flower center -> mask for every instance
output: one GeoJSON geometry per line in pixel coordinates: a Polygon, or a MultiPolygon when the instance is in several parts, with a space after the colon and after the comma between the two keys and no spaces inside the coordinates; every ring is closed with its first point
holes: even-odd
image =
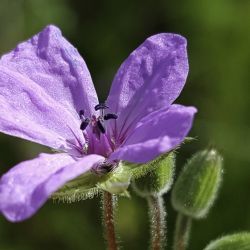
{"type": "Polygon", "coordinates": [[[99,109],[100,113],[98,117],[97,117],[94,115],[93,114],[91,118],[84,116],[84,110],[80,110],[79,113],[79,115],[81,120],[80,129],[84,131],[88,126],[90,124],[91,124],[93,128],[93,132],[96,133],[96,132],[103,133],[103,135],[106,131],[104,121],[106,121],[112,119],[116,119],[118,118],[116,114],[110,113],[105,114],[105,109],[106,109],[110,108],[104,103],[98,103],[94,108],[97,112],[99,109]]]}
{"type": "Polygon", "coordinates": [[[99,111],[99,115],[91,115],[91,117],[86,117],[83,110],[79,110],[79,116],[81,121],[80,128],[83,132],[83,135],[85,139],[85,143],[83,146],[83,154],[96,154],[103,155],[107,159],[111,153],[115,150],[116,144],[111,132],[110,129],[105,127],[107,121],[111,119],[116,119],[118,118],[116,114],[106,112],[106,110],[110,108],[104,103],[99,103],[94,107],[95,111],[99,111]]]}

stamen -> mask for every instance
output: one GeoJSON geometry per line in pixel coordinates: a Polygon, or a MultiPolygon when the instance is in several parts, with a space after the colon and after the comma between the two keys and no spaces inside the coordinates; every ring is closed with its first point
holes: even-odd
{"type": "Polygon", "coordinates": [[[79,113],[80,120],[81,119],[85,118],[84,117],[84,110],[80,110],[79,113]]]}
{"type": "Polygon", "coordinates": [[[101,121],[99,119],[96,124],[97,124],[97,126],[99,129],[101,133],[105,133],[105,128],[101,121]]]}
{"type": "Polygon", "coordinates": [[[118,117],[116,114],[112,113],[105,114],[105,109],[106,109],[110,108],[104,103],[99,103],[93,108],[97,111],[100,110],[99,118],[94,115],[93,114],[91,118],[86,118],[84,115],[84,110],[80,110],[79,112],[79,116],[81,120],[80,128],[81,130],[85,130],[89,124],[93,127],[93,132],[94,131],[98,133],[99,132],[95,129],[94,129],[96,126],[99,131],[100,132],[104,134],[106,131],[104,124],[104,121],[112,119],[117,119],[118,117]]]}
{"type": "Polygon", "coordinates": [[[89,125],[90,121],[90,119],[89,118],[85,118],[82,122],[80,126],[81,131],[82,130],[85,130],[88,125],[89,125]]]}
{"type": "Polygon", "coordinates": [[[119,118],[118,117],[117,115],[112,113],[107,113],[109,114],[104,115],[104,120],[115,119],[119,118]]]}
{"type": "Polygon", "coordinates": [[[97,104],[94,108],[96,111],[102,109],[108,109],[109,107],[104,103],[101,103],[97,104]]]}

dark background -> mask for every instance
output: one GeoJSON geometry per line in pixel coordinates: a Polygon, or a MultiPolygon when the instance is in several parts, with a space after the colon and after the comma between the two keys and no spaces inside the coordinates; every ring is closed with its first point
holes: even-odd
{"type": "MultiPolygon", "coordinates": [[[[141,43],[150,35],[160,32],[173,32],[181,34],[188,39],[190,72],[186,87],[177,102],[198,107],[199,111],[191,135],[199,139],[182,147],[178,154],[177,166],[179,170],[185,161],[192,153],[209,145],[216,146],[225,157],[225,171],[223,185],[217,202],[206,220],[194,222],[191,241],[189,249],[196,250],[202,249],[209,241],[222,234],[243,230],[250,230],[250,203],[249,199],[250,185],[250,118],[249,114],[250,100],[250,0],[218,0],[134,1],[130,0],[124,1],[113,0],[105,1],[33,0],[0,0],[0,53],[2,54],[15,47],[17,43],[30,37],[41,30],[46,24],[53,23],[60,27],[64,34],[78,49],[86,61],[92,75],[100,99],[105,100],[113,77],[121,62],[141,43]]],[[[50,201],[32,218],[22,223],[13,224],[0,217],[0,250],[25,250],[104,249],[102,237],[99,198],[72,204],[54,204],[50,201]]],[[[133,194],[131,199],[120,198],[118,216],[118,229],[124,249],[147,249],[149,236],[146,205],[144,201],[133,194]]],[[[1,134],[0,139],[0,170],[1,174],[20,161],[35,157],[39,152],[48,150],[40,146],[1,134]]],[[[175,214],[171,208],[169,195],[165,196],[168,213],[168,243],[171,244],[175,214]]]]}

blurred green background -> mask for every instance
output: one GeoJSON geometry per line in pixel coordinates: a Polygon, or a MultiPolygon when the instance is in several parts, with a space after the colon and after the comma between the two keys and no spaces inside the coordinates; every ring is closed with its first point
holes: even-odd
{"type": "MultiPolygon", "coordinates": [[[[191,135],[199,139],[182,147],[178,154],[177,166],[179,170],[187,158],[194,152],[209,145],[215,145],[225,157],[225,171],[223,184],[218,201],[206,220],[194,222],[190,250],[198,250],[203,248],[207,242],[220,235],[230,232],[250,229],[250,117],[249,113],[250,99],[250,0],[205,0],[145,1],[133,0],[121,1],[113,0],[105,1],[65,0],[0,0],[0,53],[2,54],[15,47],[17,43],[30,37],[41,30],[44,26],[50,23],[58,25],[68,39],[76,46],[87,62],[100,98],[105,101],[113,77],[120,64],[129,54],[134,49],[150,35],[160,32],[174,32],[184,35],[188,40],[190,72],[186,86],[177,103],[196,106],[199,110],[191,135]]],[[[32,219],[13,225],[0,216],[0,250],[25,250],[104,249],[101,227],[99,198],[72,204],[55,204],[49,201],[32,219]]],[[[130,199],[120,199],[118,218],[118,229],[124,249],[147,249],[149,234],[145,201],[135,196],[130,199]]],[[[35,157],[39,152],[48,150],[40,146],[1,134],[0,139],[0,170],[1,174],[18,162],[35,157]]],[[[168,244],[171,245],[171,241],[175,215],[169,203],[169,194],[165,196],[168,212],[168,244]]]]}

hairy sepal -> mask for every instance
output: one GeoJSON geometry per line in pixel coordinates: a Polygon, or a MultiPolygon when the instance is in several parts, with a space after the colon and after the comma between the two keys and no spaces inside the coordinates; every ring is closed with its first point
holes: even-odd
{"type": "Polygon", "coordinates": [[[174,153],[169,153],[171,154],[161,156],[158,160],[154,161],[154,167],[148,172],[143,176],[142,176],[138,179],[134,180],[132,186],[135,192],[140,196],[144,197],[151,196],[162,195],[170,190],[171,187],[173,183],[174,172],[175,168],[175,157],[174,153]]]}
{"type": "Polygon", "coordinates": [[[241,232],[243,233],[238,233],[230,235],[225,236],[220,238],[216,240],[211,242],[204,250],[238,250],[236,249],[243,250],[250,250],[250,233],[248,232],[241,232]]]}
{"type": "Polygon", "coordinates": [[[128,197],[129,195],[127,191],[128,187],[130,184],[131,175],[130,175],[129,171],[123,169],[122,164],[118,164],[120,165],[113,171],[109,173],[105,174],[97,174],[93,171],[89,171],[75,179],[68,182],[51,196],[54,201],[70,203],[92,198],[103,190],[113,194],[117,194],[128,197]]]}
{"type": "Polygon", "coordinates": [[[124,170],[125,171],[129,172],[131,175],[131,180],[139,179],[140,178],[146,175],[150,172],[157,168],[159,165],[164,164],[165,161],[169,161],[170,159],[174,158],[174,151],[161,155],[157,158],[145,164],[135,164],[126,162],[122,162],[122,163],[124,170]]]}
{"type": "Polygon", "coordinates": [[[109,173],[105,174],[97,174],[92,171],[88,171],[88,172],[71,181],[68,182],[61,188],[52,195],[51,198],[56,201],[60,201],[69,203],[87,199],[92,198],[103,190],[113,194],[129,197],[128,188],[130,185],[131,181],[142,177],[162,164],[166,164],[167,161],[174,159],[174,153],[173,152],[162,155],[156,159],[146,164],[135,164],[124,162],[120,162],[117,168],[109,173]]]}
{"type": "Polygon", "coordinates": [[[96,175],[96,174],[91,171],[88,171],[88,172],[80,176],[79,177],[68,182],[62,187],[59,190],[52,194],[51,198],[55,201],[68,203],[75,202],[87,199],[92,198],[99,193],[99,190],[96,185],[99,182],[105,179],[105,176],[96,175]]]}
{"type": "Polygon", "coordinates": [[[125,170],[122,164],[119,164],[118,168],[116,168],[113,172],[109,173],[107,177],[104,180],[97,183],[97,187],[112,194],[116,194],[125,195],[126,197],[127,190],[130,184],[131,176],[130,172],[125,170]]]}

